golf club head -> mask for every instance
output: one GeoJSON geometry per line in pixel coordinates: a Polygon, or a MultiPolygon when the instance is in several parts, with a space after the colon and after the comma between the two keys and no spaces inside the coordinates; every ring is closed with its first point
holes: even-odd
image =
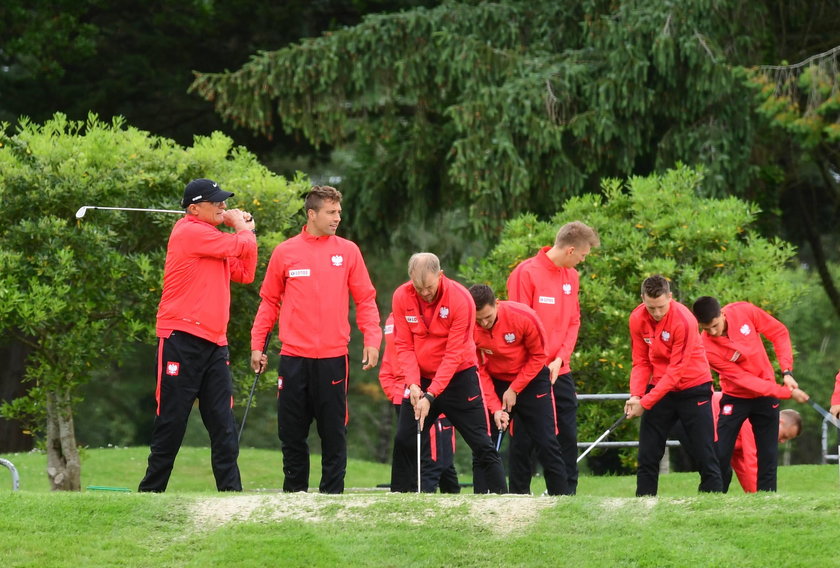
{"type": "Polygon", "coordinates": [[[88,208],[88,206],[81,206],[77,211],[75,215],[76,219],[80,219],[84,217],[88,208]]]}

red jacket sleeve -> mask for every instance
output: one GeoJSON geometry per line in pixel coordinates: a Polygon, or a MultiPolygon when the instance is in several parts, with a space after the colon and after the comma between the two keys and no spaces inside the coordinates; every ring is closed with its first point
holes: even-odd
{"type": "Polygon", "coordinates": [[[364,347],[380,348],[382,341],[382,331],[380,327],[379,311],[376,302],[376,291],[371,281],[361,253],[358,248],[354,246],[356,258],[348,277],[349,289],[356,305],[356,318],[357,326],[364,336],[364,347]]]}
{"type": "Polygon", "coordinates": [[[483,353],[477,350],[477,357],[479,364],[478,370],[481,392],[487,410],[492,414],[502,409],[502,404],[496,393],[493,382],[486,370],[484,365],[485,357],[483,353]]]}
{"type": "Polygon", "coordinates": [[[750,305],[751,314],[756,327],[756,331],[765,336],[773,345],[777,359],[782,370],[793,370],[793,355],[790,337],[788,330],[784,324],[763,310],[751,304],[750,305]]]}
{"type": "Polygon", "coordinates": [[[835,385],[833,394],[831,398],[831,405],[840,404],[840,373],[839,371],[835,379],[835,385]]]}
{"type": "Polygon", "coordinates": [[[259,350],[263,348],[266,335],[272,330],[279,316],[280,307],[285,289],[285,267],[281,256],[275,247],[268,265],[260,292],[261,301],[251,331],[251,350],[259,350]]]}
{"type": "Polygon", "coordinates": [[[644,340],[641,325],[634,312],[631,316],[629,322],[631,341],[632,367],[630,377],[630,394],[640,398],[645,395],[647,386],[652,378],[653,372],[653,366],[650,360],[650,347],[644,340]]]}
{"type": "Polygon", "coordinates": [[[742,388],[754,393],[758,396],[768,396],[783,399],[791,399],[791,390],[785,386],[756,376],[743,369],[740,365],[725,358],[712,346],[706,342],[707,347],[706,352],[707,358],[712,369],[727,380],[732,381],[742,388]]]}

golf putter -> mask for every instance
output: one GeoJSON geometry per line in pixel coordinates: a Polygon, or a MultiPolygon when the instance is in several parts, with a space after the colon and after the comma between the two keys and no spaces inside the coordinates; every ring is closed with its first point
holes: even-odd
{"type": "MultiPolygon", "coordinates": [[[[238,444],[241,439],[242,434],[246,421],[248,412],[251,405],[255,389],[262,372],[257,371],[255,374],[254,380],[251,388],[248,400],[238,435],[238,444]]],[[[269,331],[266,336],[263,351],[264,355],[268,350],[271,337],[271,331],[269,331]]]]}
{"type": "Polygon", "coordinates": [[[415,422],[417,423],[416,446],[417,470],[417,494],[421,493],[421,430],[420,421],[419,419],[415,422]]]}
{"type": "Polygon", "coordinates": [[[626,420],[626,415],[622,414],[620,418],[618,419],[599,437],[577,458],[576,463],[578,463],[593,449],[605,438],[617,428],[622,422],[626,420]]]}

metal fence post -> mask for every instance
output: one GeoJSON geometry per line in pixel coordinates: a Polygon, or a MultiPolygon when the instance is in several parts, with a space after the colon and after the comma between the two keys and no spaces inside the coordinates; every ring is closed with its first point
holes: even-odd
{"type": "Polygon", "coordinates": [[[19,490],[19,476],[17,470],[14,465],[10,461],[0,458],[0,465],[4,466],[10,470],[12,477],[12,490],[15,491],[19,490]]]}

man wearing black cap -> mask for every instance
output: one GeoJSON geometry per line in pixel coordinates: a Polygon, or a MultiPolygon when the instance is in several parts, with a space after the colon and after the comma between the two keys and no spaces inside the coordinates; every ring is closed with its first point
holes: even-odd
{"type": "Polygon", "coordinates": [[[158,343],[156,362],[157,376],[156,396],[157,408],[146,475],[139,485],[139,491],[162,492],[166,489],[176,456],[184,436],[193,402],[198,399],[202,420],[210,435],[212,467],[218,491],[242,491],[238,462],[238,444],[232,406],[232,389],[226,333],[229,316],[230,280],[247,284],[254,280],[257,258],[255,224],[251,215],[238,209],[227,210],[225,201],[234,195],[208,179],[195,179],[185,186],[182,204],[187,214],[174,225],[168,244],[162,295],[157,316],[156,332],[158,343]],[[236,233],[222,232],[216,227],[221,224],[232,227],[236,233]]]}

